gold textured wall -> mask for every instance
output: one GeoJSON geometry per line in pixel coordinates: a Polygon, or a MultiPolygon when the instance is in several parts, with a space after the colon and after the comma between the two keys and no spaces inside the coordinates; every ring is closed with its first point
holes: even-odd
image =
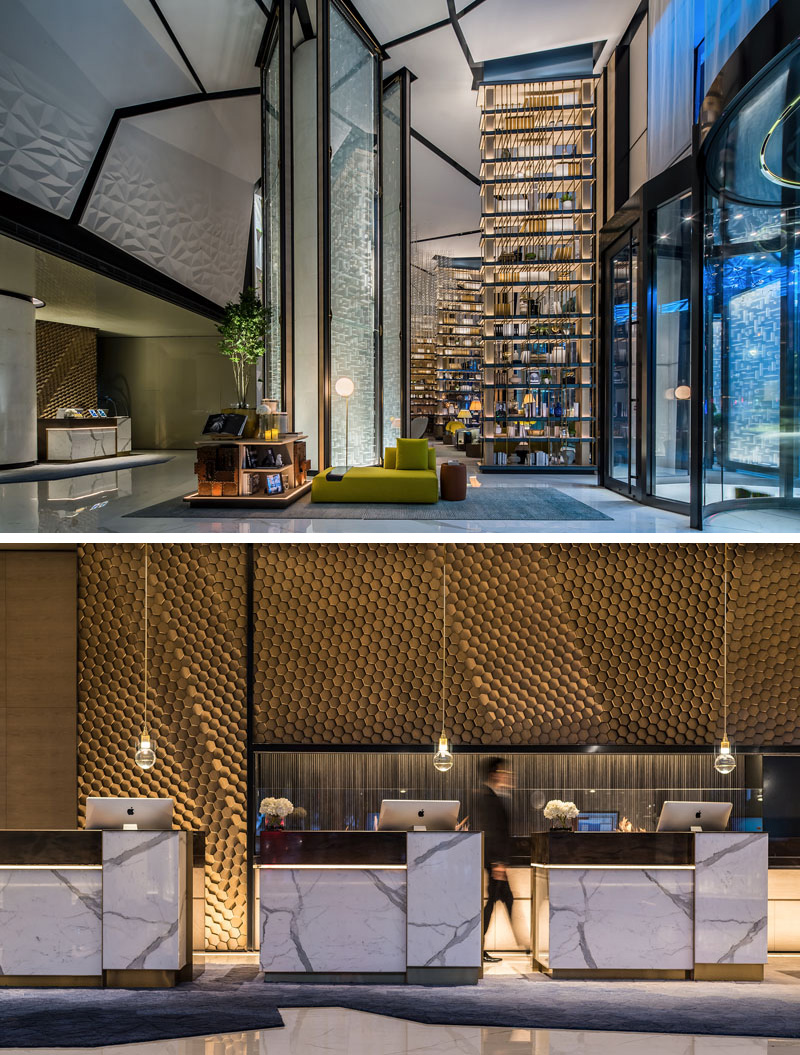
{"type": "MultiPolygon", "coordinates": [[[[705,544],[448,545],[447,728],[457,745],[707,745],[721,732],[722,546],[705,544]]],[[[247,762],[246,728],[247,556],[245,545],[180,544],[151,547],[151,708],[159,762],[149,775],[134,769],[131,755],[141,719],[143,552],[141,544],[88,545],[79,550],[79,783],[81,812],[88,794],[156,793],[175,796],[180,823],[207,831],[207,946],[239,949],[245,945],[247,762]]],[[[277,544],[254,544],[254,741],[263,744],[431,744],[438,731],[441,684],[442,546],[427,544],[277,544]]],[[[800,634],[800,553],[796,545],[730,544],[729,677],[732,734],[741,745],[775,747],[800,744],[800,666],[795,655],[800,634]]]]}
{"type": "Polygon", "coordinates": [[[246,945],[246,810],[247,786],[246,626],[246,559],[243,547],[223,545],[151,545],[149,567],[150,654],[149,669],[150,729],[157,753],[157,764],[145,774],[133,764],[134,742],[140,732],[143,709],[143,676],[144,553],[142,544],[86,545],[79,550],[79,689],[78,746],[79,814],[83,818],[86,795],[165,795],[176,799],[176,825],[206,832],[206,947],[213,949],[238,949],[246,945]]]}
{"type": "Polygon", "coordinates": [[[39,321],[36,325],[36,361],[37,413],[39,417],[55,417],[59,407],[93,408],[97,406],[97,331],[86,327],[39,321]]]}
{"type": "MultiPolygon", "coordinates": [[[[691,544],[447,545],[449,577],[446,658],[447,729],[457,744],[558,745],[694,745],[708,743],[720,734],[721,698],[723,546],[691,544]]],[[[260,743],[429,744],[437,729],[441,690],[441,544],[256,546],[256,596],[263,598],[256,611],[254,737],[260,743]]],[[[731,544],[729,548],[729,675],[732,733],[742,744],[767,746],[800,743],[800,672],[793,643],[800,637],[800,552],[793,545],[731,544]]]]}

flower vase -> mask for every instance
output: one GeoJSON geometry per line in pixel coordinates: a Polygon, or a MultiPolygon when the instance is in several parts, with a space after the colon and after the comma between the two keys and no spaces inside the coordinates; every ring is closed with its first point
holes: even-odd
{"type": "Polygon", "coordinates": [[[282,819],[276,818],[270,818],[267,822],[265,831],[280,831],[284,830],[284,823],[282,819]]]}

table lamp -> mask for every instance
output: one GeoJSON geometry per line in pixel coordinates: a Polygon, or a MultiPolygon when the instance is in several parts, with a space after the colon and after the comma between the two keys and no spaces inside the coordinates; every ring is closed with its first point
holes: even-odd
{"type": "Polygon", "coordinates": [[[349,464],[348,458],[349,452],[349,398],[353,395],[355,386],[353,380],[346,376],[342,376],[336,382],[334,387],[337,394],[345,399],[345,465],[349,464]]]}
{"type": "Polygon", "coordinates": [[[470,412],[477,413],[481,411],[482,407],[480,400],[475,398],[470,402],[469,409],[470,412]]]}

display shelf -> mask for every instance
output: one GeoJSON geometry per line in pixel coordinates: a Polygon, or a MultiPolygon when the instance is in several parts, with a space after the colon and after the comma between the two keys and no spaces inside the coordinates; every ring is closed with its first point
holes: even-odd
{"type": "Polygon", "coordinates": [[[311,481],[307,478],[308,462],[306,458],[305,434],[291,434],[267,440],[259,438],[206,438],[196,441],[198,459],[195,468],[198,478],[198,490],[184,497],[184,501],[193,506],[235,505],[251,507],[286,508],[311,489],[311,481]],[[250,455],[248,450],[277,450],[286,461],[283,466],[251,465],[245,464],[250,455]],[[267,485],[258,479],[265,474],[281,476],[282,492],[269,494],[257,489],[267,485]]]}
{"type": "Polygon", "coordinates": [[[480,90],[481,122],[481,238],[484,292],[484,354],[482,371],[483,437],[482,471],[592,471],[596,463],[595,411],[596,355],[594,298],[595,272],[595,115],[594,82],[588,78],[517,84],[484,84],[480,90]],[[487,425],[503,427],[501,435],[487,430],[487,425]],[[505,427],[527,434],[509,437],[505,427]],[[560,435],[562,429],[575,435],[560,435]]]}

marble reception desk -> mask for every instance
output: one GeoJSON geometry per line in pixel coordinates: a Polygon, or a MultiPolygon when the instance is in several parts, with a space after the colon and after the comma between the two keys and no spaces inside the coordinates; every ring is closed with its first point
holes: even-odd
{"type": "Polygon", "coordinates": [[[267,981],[370,981],[451,985],[476,983],[482,975],[482,834],[478,832],[282,832],[262,832],[257,862],[260,909],[260,965],[267,981]]]}
{"type": "Polygon", "coordinates": [[[126,416],[100,418],[56,418],[38,419],[38,460],[53,462],[69,462],[115,456],[132,451],[131,418],[126,416]]]}
{"type": "Polygon", "coordinates": [[[744,980],[761,980],[767,957],[767,909],[768,835],[760,833],[544,833],[531,837],[532,871],[532,957],[534,966],[556,977],[649,977],[744,980]]]}
{"type": "Polygon", "coordinates": [[[192,976],[192,833],[171,831],[0,831],[0,984],[7,986],[57,985],[110,986],[171,986],[192,976]]]}

